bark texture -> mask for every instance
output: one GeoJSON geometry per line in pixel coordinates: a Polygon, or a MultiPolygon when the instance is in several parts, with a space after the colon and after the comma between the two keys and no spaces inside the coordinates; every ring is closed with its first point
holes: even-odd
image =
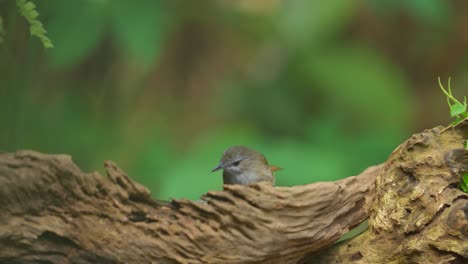
{"type": "Polygon", "coordinates": [[[359,236],[307,257],[307,263],[468,263],[468,194],[463,192],[459,188],[462,175],[468,172],[468,151],[464,148],[468,135],[468,120],[465,119],[461,124],[449,128],[437,127],[415,135],[401,145],[392,153],[384,167],[382,174],[377,178],[376,197],[369,221],[369,228],[359,236]]]}
{"type": "Polygon", "coordinates": [[[380,173],[382,166],[371,167],[360,175],[335,182],[326,182],[294,187],[273,187],[267,184],[244,186],[237,185],[225,186],[223,191],[207,192],[200,201],[176,200],[166,203],[154,201],[146,188],[133,181],[112,162],[106,162],[107,178],[95,173],[83,173],[67,155],[49,155],[31,151],[0,154],[0,259],[1,263],[296,263],[308,253],[318,250],[332,243],[367,217],[373,202],[376,175],[380,173]]]}
{"type": "Polygon", "coordinates": [[[438,127],[413,136],[394,151],[385,164],[369,168],[360,175],[333,182],[324,182],[292,187],[273,187],[267,184],[224,186],[224,190],[207,192],[200,201],[178,200],[159,202],[152,199],[148,190],[132,180],[112,162],[105,162],[107,178],[95,173],[83,173],[67,155],[49,155],[31,151],[0,154],[0,263],[287,263],[468,263],[468,195],[458,189],[463,174],[468,171],[468,152],[462,147],[468,135],[468,120],[456,126],[446,128],[438,127]],[[370,216],[369,228],[362,234],[350,240],[332,244],[344,234],[370,216]]]}

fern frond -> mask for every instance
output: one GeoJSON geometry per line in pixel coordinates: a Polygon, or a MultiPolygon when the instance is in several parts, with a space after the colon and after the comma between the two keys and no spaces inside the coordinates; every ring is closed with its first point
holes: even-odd
{"type": "Polygon", "coordinates": [[[17,6],[21,15],[28,21],[29,25],[30,34],[39,38],[45,48],[52,48],[53,46],[52,41],[46,36],[47,32],[43,26],[43,25],[38,19],[39,14],[36,9],[36,5],[32,2],[27,0],[16,0],[17,6]]]}

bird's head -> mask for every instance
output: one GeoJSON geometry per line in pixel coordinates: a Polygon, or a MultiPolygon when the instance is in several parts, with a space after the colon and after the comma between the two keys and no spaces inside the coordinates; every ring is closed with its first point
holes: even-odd
{"type": "Polygon", "coordinates": [[[239,175],[245,172],[254,172],[262,170],[271,170],[272,172],[280,168],[278,167],[268,165],[268,162],[264,156],[256,151],[251,149],[244,146],[235,146],[227,149],[223,154],[219,163],[212,171],[213,172],[222,169],[230,175],[239,175]]]}

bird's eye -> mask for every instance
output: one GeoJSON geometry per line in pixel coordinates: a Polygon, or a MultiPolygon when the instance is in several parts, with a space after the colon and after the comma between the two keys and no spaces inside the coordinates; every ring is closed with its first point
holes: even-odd
{"type": "Polygon", "coordinates": [[[240,163],[240,161],[237,161],[231,164],[234,166],[238,166],[240,163]]]}

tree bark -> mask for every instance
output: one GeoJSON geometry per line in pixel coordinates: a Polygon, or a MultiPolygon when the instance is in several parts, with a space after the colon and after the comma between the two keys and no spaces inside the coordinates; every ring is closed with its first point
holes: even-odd
{"type": "Polygon", "coordinates": [[[466,119],[457,126],[445,128],[438,127],[415,135],[396,149],[385,164],[371,167],[359,175],[334,182],[324,182],[292,187],[273,187],[267,184],[257,184],[249,186],[225,185],[223,191],[211,191],[202,196],[201,201],[179,200],[160,202],[153,200],[145,187],[133,181],[112,162],[105,162],[107,178],[95,173],[83,173],[67,155],[49,155],[31,151],[0,154],[0,263],[7,263],[420,263],[454,263],[468,260],[468,213],[467,194],[458,189],[462,173],[468,172],[468,153],[463,148],[464,141],[468,136],[468,123],[466,119]],[[340,237],[370,216],[369,228],[362,234],[350,240],[334,244],[340,237]]]}
{"type": "Polygon", "coordinates": [[[360,235],[352,239],[311,255],[307,259],[306,263],[468,263],[468,194],[463,192],[459,188],[462,176],[468,172],[468,150],[464,149],[468,135],[468,118],[457,125],[445,128],[439,127],[414,135],[394,151],[385,164],[382,174],[377,177],[376,186],[376,197],[370,216],[368,229],[360,235]]]}

